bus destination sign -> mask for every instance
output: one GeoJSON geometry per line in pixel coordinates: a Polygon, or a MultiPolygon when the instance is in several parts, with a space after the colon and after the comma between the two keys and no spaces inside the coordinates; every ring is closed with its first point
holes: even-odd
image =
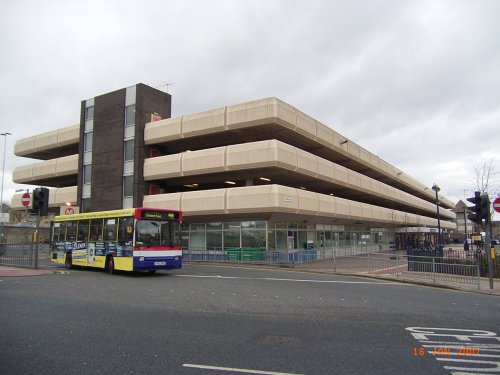
{"type": "Polygon", "coordinates": [[[178,220],[179,218],[179,213],[177,212],[154,211],[152,211],[154,210],[143,210],[142,213],[142,218],[144,219],[159,220],[178,220]]]}

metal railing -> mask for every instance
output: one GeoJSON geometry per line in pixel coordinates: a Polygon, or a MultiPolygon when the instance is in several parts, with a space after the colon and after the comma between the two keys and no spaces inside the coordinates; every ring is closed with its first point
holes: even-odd
{"type": "Polygon", "coordinates": [[[459,263],[451,263],[446,259],[434,257],[430,259],[425,257],[408,257],[408,270],[401,273],[403,276],[408,277],[431,280],[435,283],[438,281],[467,284],[479,285],[480,276],[479,263],[476,261],[471,261],[459,263]]]}
{"type": "Polygon", "coordinates": [[[375,275],[404,279],[419,280],[436,284],[440,282],[476,285],[480,288],[480,263],[475,259],[463,256],[459,258],[428,256],[405,255],[401,252],[366,253],[364,248],[360,249],[348,247],[334,250],[309,250],[267,251],[260,249],[250,249],[238,248],[227,250],[197,250],[193,249],[183,252],[184,261],[201,261],[289,266],[309,270],[318,270],[335,273],[375,275]]]}
{"type": "Polygon", "coordinates": [[[265,264],[306,264],[321,261],[333,260],[336,257],[355,256],[361,254],[369,254],[379,249],[378,245],[361,245],[357,246],[345,246],[332,249],[313,249],[303,250],[295,249],[276,251],[267,251],[263,248],[234,248],[197,249],[198,248],[183,249],[183,260],[190,261],[231,262],[265,264]]]}
{"type": "Polygon", "coordinates": [[[336,258],[332,266],[334,273],[355,273],[386,276],[398,279],[406,279],[430,281],[435,284],[441,282],[461,284],[468,284],[480,286],[480,269],[478,260],[467,259],[459,260],[440,257],[420,256],[394,255],[384,254],[370,254],[361,256],[336,258]]]}
{"type": "MultiPolygon", "coordinates": [[[[29,267],[37,267],[36,261],[37,259],[35,255],[36,248],[35,244],[29,243],[23,243],[21,244],[0,244],[0,265],[18,266],[29,267]]],[[[48,256],[49,250],[49,244],[39,244],[39,253],[38,251],[39,258],[48,256]]]]}

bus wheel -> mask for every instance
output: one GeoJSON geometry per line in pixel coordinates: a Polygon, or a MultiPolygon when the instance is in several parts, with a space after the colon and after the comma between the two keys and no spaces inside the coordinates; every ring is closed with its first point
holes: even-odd
{"type": "Polygon", "coordinates": [[[65,266],[67,269],[71,269],[73,268],[72,261],[72,257],[71,253],[67,253],[66,255],[65,262],[65,266]]]}
{"type": "Polygon", "coordinates": [[[109,256],[107,259],[106,266],[106,272],[110,274],[114,274],[115,272],[114,261],[113,256],[109,256]]]}

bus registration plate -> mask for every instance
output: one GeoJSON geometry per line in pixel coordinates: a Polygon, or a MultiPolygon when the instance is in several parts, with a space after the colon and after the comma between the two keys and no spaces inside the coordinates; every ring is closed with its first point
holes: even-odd
{"type": "Polygon", "coordinates": [[[153,263],[155,264],[153,265],[158,266],[162,266],[166,265],[166,261],[157,261],[153,263]]]}

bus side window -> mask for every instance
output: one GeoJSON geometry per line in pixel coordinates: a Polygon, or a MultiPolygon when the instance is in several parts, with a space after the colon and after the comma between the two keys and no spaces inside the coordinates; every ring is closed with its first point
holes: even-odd
{"type": "Polygon", "coordinates": [[[104,240],[106,241],[110,241],[115,242],[116,240],[117,235],[116,224],[116,219],[105,219],[104,224],[104,240]]]}
{"type": "Polygon", "coordinates": [[[51,240],[54,241],[58,241],[60,236],[61,228],[61,223],[53,223],[52,232],[52,236],[51,240]]]}
{"type": "Polygon", "coordinates": [[[77,224],[77,222],[75,221],[69,221],[71,222],[67,222],[67,228],[66,237],[66,241],[72,241],[76,240],[77,224]]]}
{"type": "Polygon", "coordinates": [[[90,241],[102,241],[103,237],[102,234],[102,230],[103,224],[102,226],[103,220],[101,219],[93,219],[91,220],[90,221],[90,241]]]}
{"type": "Polygon", "coordinates": [[[133,230],[134,218],[130,218],[126,217],[127,218],[119,218],[119,229],[118,242],[128,242],[132,241],[133,237],[133,230]]]}
{"type": "Polygon", "coordinates": [[[78,237],[77,235],[78,241],[86,241],[88,240],[89,230],[89,220],[82,220],[78,222],[78,237]]]}
{"type": "Polygon", "coordinates": [[[61,224],[60,222],[60,228],[59,241],[65,241],[66,239],[66,234],[67,224],[66,222],[62,222],[61,224]]]}

